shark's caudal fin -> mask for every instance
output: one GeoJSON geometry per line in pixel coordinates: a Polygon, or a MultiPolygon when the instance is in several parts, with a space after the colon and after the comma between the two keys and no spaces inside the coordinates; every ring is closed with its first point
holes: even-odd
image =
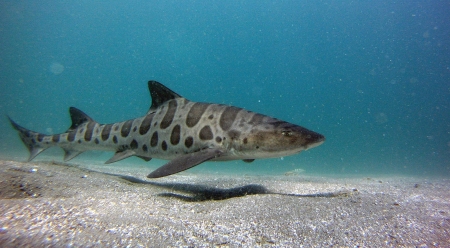
{"type": "Polygon", "coordinates": [[[30,152],[30,157],[29,155],[28,161],[30,161],[36,157],[37,155],[43,151],[49,147],[43,147],[37,142],[35,141],[41,139],[40,137],[44,137],[45,135],[35,132],[32,131],[22,127],[15,122],[8,116],[7,116],[13,128],[17,130],[22,141],[30,152]]]}
{"type": "MultiPolygon", "coordinates": [[[[48,148],[54,146],[59,142],[59,137],[58,140],[53,139],[54,135],[47,135],[29,130],[21,126],[15,122],[8,116],[8,118],[13,128],[17,130],[22,141],[29,150],[30,154],[28,161],[30,161],[36,157],[39,154],[48,148]]],[[[71,132],[75,130],[78,126],[87,122],[95,122],[93,119],[80,110],[74,107],[70,107],[69,111],[72,123],[67,132],[71,132]]],[[[72,149],[63,148],[65,153],[64,158],[64,162],[72,159],[84,151],[70,150],[72,149]]]]}

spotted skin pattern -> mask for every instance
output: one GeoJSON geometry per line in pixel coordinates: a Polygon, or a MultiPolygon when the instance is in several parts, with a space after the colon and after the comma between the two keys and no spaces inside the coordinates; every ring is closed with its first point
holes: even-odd
{"type": "Polygon", "coordinates": [[[237,107],[218,104],[194,102],[182,97],[156,81],[149,81],[149,87],[152,98],[152,106],[146,115],[138,118],[117,123],[109,124],[100,124],[81,111],[73,107],[69,109],[72,120],[72,125],[65,133],[50,135],[46,135],[25,129],[10,119],[11,123],[30,152],[29,161],[46,149],[53,146],[60,146],[65,152],[64,160],[68,161],[84,151],[95,150],[114,151],[115,155],[106,163],[111,163],[132,156],[137,156],[148,161],[152,158],[172,160],[167,164],[148,176],[153,178],[170,175],[189,168],[208,160],[232,160],[241,159],[247,162],[260,158],[269,158],[290,155],[321,144],[326,139],[322,135],[293,124],[237,107]]]}

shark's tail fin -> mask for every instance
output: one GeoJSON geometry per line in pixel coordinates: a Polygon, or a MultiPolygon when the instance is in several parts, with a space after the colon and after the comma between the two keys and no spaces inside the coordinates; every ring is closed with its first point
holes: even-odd
{"type": "Polygon", "coordinates": [[[34,158],[40,153],[51,146],[49,143],[42,142],[46,136],[46,135],[29,130],[19,125],[15,122],[8,116],[8,118],[13,128],[17,130],[22,141],[28,149],[30,151],[30,155],[28,161],[30,161],[34,158]]]}

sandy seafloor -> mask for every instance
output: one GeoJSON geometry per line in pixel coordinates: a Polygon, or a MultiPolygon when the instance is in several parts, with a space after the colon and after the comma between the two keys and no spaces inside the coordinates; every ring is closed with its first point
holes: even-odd
{"type": "Polygon", "coordinates": [[[349,247],[394,247],[399,246],[416,247],[450,247],[450,179],[391,176],[367,177],[362,176],[340,177],[313,176],[301,173],[288,176],[226,175],[193,173],[189,171],[163,178],[150,180],[145,177],[150,171],[140,168],[123,170],[119,167],[42,161],[25,163],[0,159],[0,247],[205,247],[263,247],[311,247],[326,246],[349,247]]]}

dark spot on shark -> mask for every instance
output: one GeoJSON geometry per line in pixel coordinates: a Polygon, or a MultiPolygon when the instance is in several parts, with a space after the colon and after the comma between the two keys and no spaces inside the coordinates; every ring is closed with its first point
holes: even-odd
{"type": "Polygon", "coordinates": [[[106,141],[109,137],[112,127],[112,125],[110,124],[106,125],[105,124],[101,134],[101,137],[103,141],[106,141]]]}
{"type": "Polygon", "coordinates": [[[119,125],[118,124],[114,124],[114,130],[116,133],[119,129],[119,125]]]}
{"type": "Polygon", "coordinates": [[[271,123],[270,124],[274,127],[286,126],[286,124],[290,124],[284,121],[277,120],[271,123]]]}
{"type": "Polygon", "coordinates": [[[99,144],[99,142],[98,138],[95,138],[94,142],[96,143],[94,144],[99,144]]]}
{"type": "Polygon", "coordinates": [[[118,143],[118,139],[116,135],[114,135],[113,137],[113,141],[116,145],[118,143]]]}
{"type": "Polygon", "coordinates": [[[192,106],[187,115],[186,121],[186,125],[189,127],[194,127],[200,120],[203,114],[206,110],[209,105],[210,104],[203,103],[199,103],[197,102],[192,106]]]}
{"type": "Polygon", "coordinates": [[[213,134],[211,129],[209,125],[204,126],[200,131],[199,134],[199,138],[202,140],[209,140],[213,139],[213,134]]]}
{"type": "Polygon", "coordinates": [[[212,114],[208,116],[208,119],[211,120],[214,118],[214,115],[212,114]]]}
{"type": "Polygon", "coordinates": [[[32,137],[31,136],[31,135],[30,131],[27,131],[23,134],[28,138],[32,137]]]}
{"type": "Polygon", "coordinates": [[[160,128],[163,129],[165,129],[170,126],[174,118],[177,107],[177,101],[175,100],[171,100],[168,104],[168,109],[163,119],[160,124],[160,128]]]}
{"type": "Polygon", "coordinates": [[[239,139],[241,132],[238,131],[233,129],[234,130],[230,130],[228,133],[228,137],[229,136],[231,140],[235,140],[239,139]]]}
{"type": "Polygon", "coordinates": [[[167,144],[165,140],[164,140],[161,145],[162,150],[166,151],[168,147],[167,148],[167,144]]]}
{"type": "Polygon", "coordinates": [[[126,121],[123,125],[121,129],[121,136],[123,137],[127,137],[129,134],[130,133],[133,120],[130,120],[126,121]]]}
{"type": "Polygon", "coordinates": [[[52,136],[52,141],[55,142],[59,142],[60,138],[60,135],[58,134],[56,134],[52,136]]]}
{"type": "Polygon", "coordinates": [[[158,124],[157,120],[154,124],[154,126],[157,126],[158,124]]]}
{"type": "Polygon", "coordinates": [[[120,152],[124,151],[129,149],[129,146],[127,145],[123,145],[119,146],[119,147],[117,151],[120,152]]]}
{"type": "Polygon", "coordinates": [[[85,127],[87,128],[85,134],[84,138],[86,141],[90,141],[92,137],[93,131],[96,124],[95,122],[88,122],[87,126],[85,127]]]}
{"type": "Polygon", "coordinates": [[[150,142],[151,147],[156,147],[158,143],[158,133],[159,132],[155,131],[152,136],[150,142]]]}
{"type": "Polygon", "coordinates": [[[262,121],[264,117],[264,115],[258,114],[255,113],[249,122],[249,124],[254,125],[262,123],[262,121]]]}
{"type": "Polygon", "coordinates": [[[185,145],[188,149],[189,148],[193,145],[193,137],[189,136],[185,139],[185,145]]]}
{"type": "Polygon", "coordinates": [[[220,119],[219,124],[222,129],[222,130],[227,131],[232,125],[235,120],[237,115],[241,109],[236,107],[230,106],[228,106],[224,111],[221,116],[220,119]]]}
{"type": "Polygon", "coordinates": [[[70,142],[73,142],[75,140],[76,132],[77,131],[69,131],[67,136],[67,140],[70,142]]]}
{"type": "Polygon", "coordinates": [[[43,134],[38,134],[37,138],[38,142],[42,142],[44,139],[45,135],[43,134]]]}
{"type": "Polygon", "coordinates": [[[222,138],[219,136],[218,135],[215,139],[217,143],[221,143],[222,142],[222,138]]]}
{"type": "Polygon", "coordinates": [[[136,132],[137,128],[137,126],[134,126],[133,131],[134,132],[136,132]]]}
{"type": "Polygon", "coordinates": [[[84,130],[84,128],[80,128],[79,131],[80,135],[84,130]]]}
{"type": "Polygon", "coordinates": [[[80,145],[82,142],[82,140],[80,139],[77,141],[80,145]]]}
{"type": "Polygon", "coordinates": [[[149,131],[153,117],[155,115],[151,114],[145,117],[142,122],[139,129],[139,133],[142,135],[144,135],[149,131]]]}
{"type": "Polygon", "coordinates": [[[142,147],[142,150],[145,152],[149,151],[148,150],[148,148],[146,144],[145,143],[142,147]]]}
{"type": "Polygon", "coordinates": [[[170,136],[170,141],[172,145],[177,145],[179,143],[180,139],[181,128],[180,125],[176,124],[172,130],[171,137],[170,136]]]}
{"type": "Polygon", "coordinates": [[[138,147],[138,142],[134,139],[133,139],[130,144],[130,148],[133,149],[137,149],[138,147]]]}
{"type": "Polygon", "coordinates": [[[244,144],[247,144],[248,143],[248,139],[246,138],[244,138],[243,141],[244,144]]]}

